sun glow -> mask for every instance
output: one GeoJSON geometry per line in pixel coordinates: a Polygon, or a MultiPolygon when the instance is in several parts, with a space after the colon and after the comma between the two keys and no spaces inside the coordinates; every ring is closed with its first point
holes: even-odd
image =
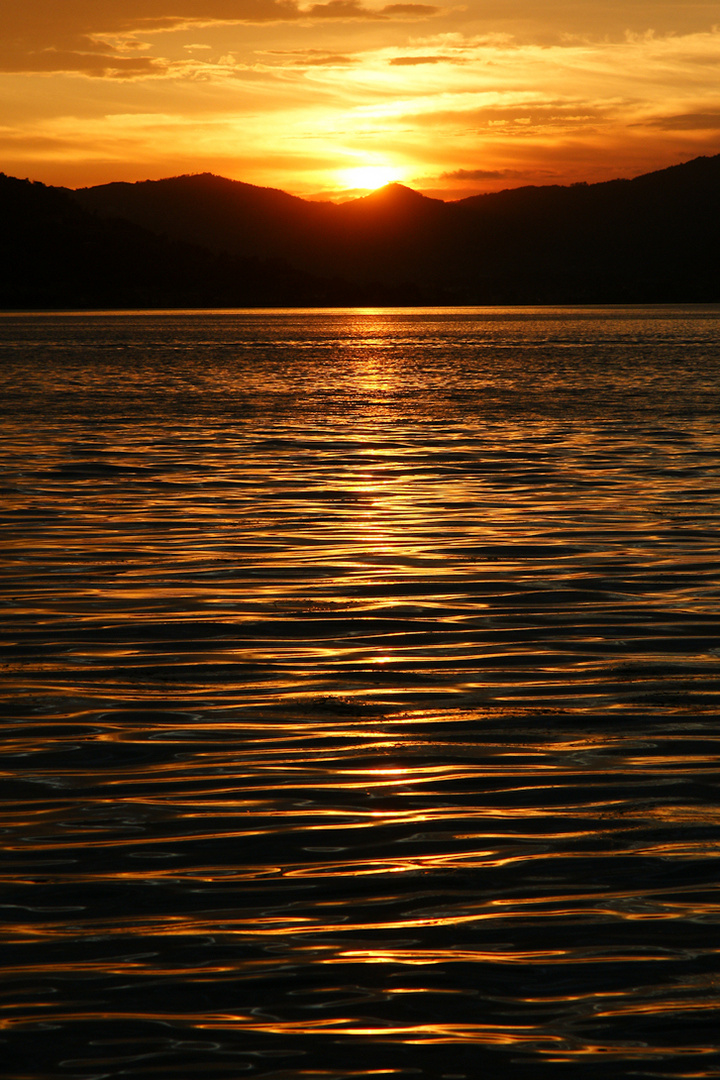
{"type": "Polygon", "coordinates": [[[339,171],[338,176],[340,183],[346,188],[370,190],[374,190],[390,183],[402,181],[402,170],[389,164],[373,164],[371,165],[354,166],[339,171]]]}

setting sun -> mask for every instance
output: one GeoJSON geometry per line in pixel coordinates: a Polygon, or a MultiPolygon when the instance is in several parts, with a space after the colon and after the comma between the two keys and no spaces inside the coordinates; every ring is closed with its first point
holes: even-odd
{"type": "Polygon", "coordinates": [[[356,166],[341,170],[338,175],[340,182],[349,189],[375,190],[387,184],[402,181],[402,169],[386,164],[373,164],[371,165],[356,166]]]}

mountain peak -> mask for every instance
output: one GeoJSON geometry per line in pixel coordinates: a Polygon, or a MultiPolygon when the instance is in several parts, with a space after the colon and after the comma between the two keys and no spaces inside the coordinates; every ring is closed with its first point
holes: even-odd
{"type": "Polygon", "coordinates": [[[432,199],[398,182],[390,182],[364,196],[351,200],[349,205],[372,207],[400,208],[434,204],[443,205],[442,200],[432,199]]]}
{"type": "Polygon", "coordinates": [[[397,181],[393,181],[388,183],[376,190],[375,194],[383,192],[393,195],[404,196],[424,197],[413,189],[397,181]]]}

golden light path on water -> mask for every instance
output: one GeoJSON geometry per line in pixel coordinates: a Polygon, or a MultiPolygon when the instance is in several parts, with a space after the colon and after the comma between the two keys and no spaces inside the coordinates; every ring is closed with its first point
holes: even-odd
{"type": "Polygon", "coordinates": [[[2,707],[4,983],[0,1036],[8,1080],[219,1075],[311,1080],[351,1076],[542,1077],[720,1076],[717,1033],[719,922],[718,531],[720,481],[718,309],[449,311],[19,315],[0,318],[3,498],[2,707]]]}

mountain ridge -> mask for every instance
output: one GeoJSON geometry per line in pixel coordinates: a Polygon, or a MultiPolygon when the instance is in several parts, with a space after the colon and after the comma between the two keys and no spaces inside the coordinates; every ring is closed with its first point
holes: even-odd
{"type": "Polygon", "coordinates": [[[76,305],[79,301],[117,306],[215,306],[292,305],[720,302],[720,274],[716,252],[720,243],[720,155],[699,158],[633,178],[590,184],[527,186],[445,202],[396,183],[343,203],[320,202],[204,172],[135,183],[119,182],[74,190],[1,177],[0,210],[9,230],[1,240],[6,270],[0,288],[0,306],[76,305]]]}
{"type": "MultiPolygon", "coordinates": [[[[442,294],[464,303],[624,301],[718,296],[708,245],[708,229],[719,240],[716,224],[720,214],[720,155],[694,160],[631,179],[618,179],[595,184],[528,186],[447,202],[430,198],[403,185],[391,184],[360,198],[337,204],[308,201],[277,191],[204,175],[124,186],[122,206],[115,204],[115,212],[142,225],[164,231],[170,236],[241,257],[280,258],[304,273],[386,286],[408,284],[429,295],[442,294]],[[681,261],[685,275],[674,274],[669,265],[681,261]],[[194,198],[192,189],[200,189],[211,198],[194,198]]],[[[98,188],[74,193],[84,208],[109,215],[98,188]]]]}

